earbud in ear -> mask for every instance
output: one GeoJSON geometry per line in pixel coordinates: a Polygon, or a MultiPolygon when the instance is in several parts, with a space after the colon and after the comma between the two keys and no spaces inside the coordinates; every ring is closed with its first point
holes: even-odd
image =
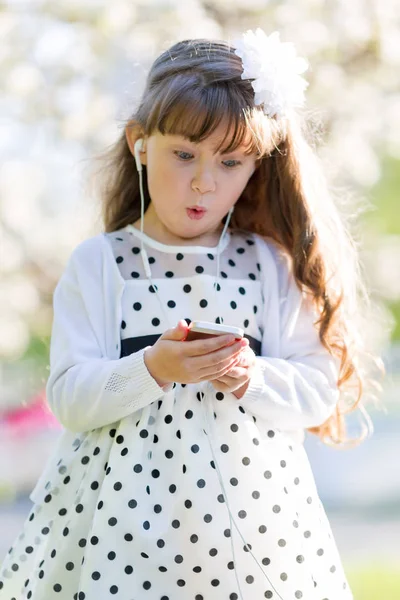
{"type": "Polygon", "coordinates": [[[140,158],[140,152],[143,146],[143,138],[140,138],[135,142],[134,147],[134,155],[136,163],[136,166],[138,171],[142,171],[142,164],[140,158]]]}

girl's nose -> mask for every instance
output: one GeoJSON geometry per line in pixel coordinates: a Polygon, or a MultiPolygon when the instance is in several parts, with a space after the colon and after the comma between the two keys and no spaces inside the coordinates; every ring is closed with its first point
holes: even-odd
{"type": "Polygon", "coordinates": [[[192,181],[192,189],[197,191],[202,194],[215,191],[215,178],[211,169],[199,169],[196,173],[192,181]]]}

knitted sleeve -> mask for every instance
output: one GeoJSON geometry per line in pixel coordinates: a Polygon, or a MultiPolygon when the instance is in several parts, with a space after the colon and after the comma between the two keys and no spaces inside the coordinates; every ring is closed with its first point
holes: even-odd
{"type": "MultiPolygon", "coordinates": [[[[53,307],[54,311],[50,347],[50,372],[46,387],[47,401],[52,411],[63,426],[75,432],[79,432],[96,428],[112,423],[161,398],[172,386],[160,387],[148,371],[144,361],[145,348],[125,357],[111,360],[102,352],[99,340],[99,332],[95,331],[82,295],[76,265],[80,255],[74,251],[55,289],[53,297],[53,307]]],[[[103,308],[102,301],[101,269],[87,274],[93,287],[91,293],[94,299],[93,303],[100,312],[103,308]]]]}
{"type": "Polygon", "coordinates": [[[330,354],[321,343],[317,329],[314,325],[317,315],[312,302],[297,286],[292,272],[290,258],[274,244],[266,242],[263,238],[259,242],[261,263],[264,274],[263,288],[264,292],[263,332],[261,356],[256,358],[257,366],[245,393],[239,401],[245,408],[268,421],[271,425],[284,430],[304,429],[322,424],[332,413],[339,398],[338,380],[338,359],[330,354]]]}

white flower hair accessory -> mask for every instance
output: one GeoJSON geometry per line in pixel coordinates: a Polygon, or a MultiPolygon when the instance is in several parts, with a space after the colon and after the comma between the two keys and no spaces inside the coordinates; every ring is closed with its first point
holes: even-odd
{"type": "Polygon", "coordinates": [[[255,93],[255,102],[257,106],[263,104],[263,112],[270,117],[276,116],[280,117],[285,115],[287,109],[296,106],[304,106],[304,92],[309,84],[300,74],[308,69],[308,62],[303,58],[296,56],[296,51],[293,43],[282,43],[279,38],[279,32],[275,31],[268,37],[261,28],[257,28],[255,32],[248,30],[241,38],[232,43],[235,48],[235,54],[241,58],[244,70],[241,75],[241,79],[255,79],[251,82],[255,93]]]}

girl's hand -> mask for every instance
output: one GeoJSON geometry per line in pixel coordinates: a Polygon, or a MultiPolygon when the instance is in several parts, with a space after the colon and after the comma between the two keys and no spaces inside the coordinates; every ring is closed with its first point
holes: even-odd
{"type": "Polygon", "coordinates": [[[256,365],[256,357],[253,351],[250,347],[246,347],[241,352],[235,362],[235,364],[228,372],[212,381],[213,386],[219,391],[224,392],[233,392],[238,399],[243,396],[247,389],[256,365]]]}
{"type": "Polygon", "coordinates": [[[185,320],[181,320],[176,327],[163,333],[154,345],[145,350],[144,359],[146,366],[152,376],[161,387],[171,382],[188,383],[195,383],[205,380],[211,380],[224,376],[233,366],[243,347],[248,346],[248,339],[235,342],[233,335],[215,336],[211,338],[199,340],[184,341],[188,333],[188,326],[185,320]]]}

